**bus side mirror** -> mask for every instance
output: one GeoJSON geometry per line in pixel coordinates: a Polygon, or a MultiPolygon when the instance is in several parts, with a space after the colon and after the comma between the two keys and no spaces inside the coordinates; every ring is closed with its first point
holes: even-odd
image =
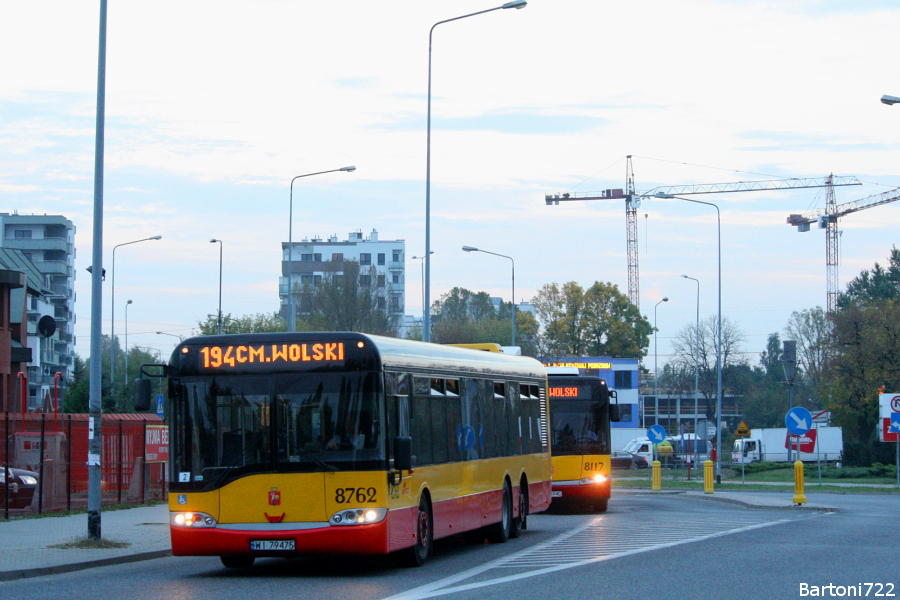
{"type": "Polygon", "coordinates": [[[401,471],[412,469],[412,448],[411,437],[407,436],[399,436],[394,438],[394,468],[401,471]]]}
{"type": "Polygon", "coordinates": [[[139,378],[134,381],[133,398],[134,410],[137,412],[142,412],[149,411],[151,399],[151,380],[148,378],[139,378]]]}
{"type": "Polygon", "coordinates": [[[613,404],[609,406],[610,410],[610,422],[620,422],[620,412],[619,408],[620,408],[618,404],[613,404]]]}

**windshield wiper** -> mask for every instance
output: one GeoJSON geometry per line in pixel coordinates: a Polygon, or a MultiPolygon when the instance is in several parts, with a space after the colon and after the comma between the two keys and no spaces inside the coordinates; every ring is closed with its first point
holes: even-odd
{"type": "Polygon", "coordinates": [[[300,448],[298,448],[299,451],[309,458],[315,463],[322,468],[330,472],[334,472],[339,471],[337,467],[331,464],[324,461],[311,452],[300,448]]]}

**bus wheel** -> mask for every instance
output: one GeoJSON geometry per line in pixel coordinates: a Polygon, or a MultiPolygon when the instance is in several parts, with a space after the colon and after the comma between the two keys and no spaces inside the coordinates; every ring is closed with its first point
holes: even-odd
{"type": "Polygon", "coordinates": [[[517,497],[518,501],[518,514],[519,516],[513,519],[510,532],[510,537],[515,538],[519,538],[523,529],[527,529],[527,519],[528,505],[527,496],[525,492],[525,488],[526,484],[524,480],[520,484],[517,497]]]}
{"type": "Polygon", "coordinates": [[[419,567],[424,565],[432,552],[433,536],[433,521],[429,503],[425,494],[423,494],[419,504],[416,525],[416,542],[414,546],[405,551],[404,563],[410,567],[419,567]]]}
{"type": "Polygon", "coordinates": [[[606,512],[608,508],[608,499],[602,499],[598,500],[594,506],[594,511],[602,513],[606,512]]]}
{"type": "Polygon", "coordinates": [[[220,558],[222,563],[226,568],[233,569],[238,568],[243,569],[252,567],[256,557],[241,555],[233,555],[231,556],[221,556],[220,558]]]}
{"type": "Polygon", "coordinates": [[[501,518],[500,522],[490,527],[488,538],[493,543],[505,543],[510,537],[513,519],[512,510],[512,495],[508,481],[504,483],[501,511],[501,518]]]}

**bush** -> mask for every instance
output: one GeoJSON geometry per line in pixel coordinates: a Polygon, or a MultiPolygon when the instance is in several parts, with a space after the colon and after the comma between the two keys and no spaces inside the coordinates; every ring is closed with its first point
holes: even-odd
{"type": "MultiPolygon", "coordinates": [[[[784,469],[793,469],[792,465],[788,463],[760,462],[755,462],[744,465],[744,474],[753,474],[768,471],[784,469]]],[[[741,474],[741,465],[733,465],[732,470],[737,474],[741,474]]]]}
{"type": "Polygon", "coordinates": [[[870,475],[876,477],[896,477],[896,465],[887,465],[877,462],[871,465],[867,470],[870,475]]]}
{"type": "Polygon", "coordinates": [[[894,444],[878,442],[877,440],[870,443],[865,443],[855,440],[845,441],[844,448],[843,459],[843,464],[847,466],[862,467],[868,467],[876,463],[889,464],[893,462],[895,450],[894,444]]]}

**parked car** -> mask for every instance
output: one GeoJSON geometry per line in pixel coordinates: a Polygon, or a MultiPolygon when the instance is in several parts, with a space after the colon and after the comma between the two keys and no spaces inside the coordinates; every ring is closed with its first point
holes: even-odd
{"type": "Polygon", "coordinates": [[[9,508],[26,508],[31,505],[38,483],[38,473],[23,469],[7,467],[0,464],[0,507],[5,507],[8,489],[9,508]]]}
{"type": "Polygon", "coordinates": [[[613,451],[611,455],[611,469],[631,469],[650,468],[647,460],[643,457],[628,451],[613,451]]]}

